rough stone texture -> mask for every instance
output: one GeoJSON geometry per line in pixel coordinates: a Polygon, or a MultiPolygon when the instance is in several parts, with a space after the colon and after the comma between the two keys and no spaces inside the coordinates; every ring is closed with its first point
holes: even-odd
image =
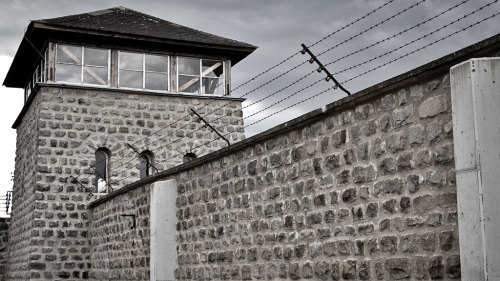
{"type": "Polygon", "coordinates": [[[178,212],[185,215],[178,217],[179,280],[191,280],[198,270],[209,267],[219,272],[230,265],[250,267],[243,279],[260,279],[277,276],[282,279],[351,280],[415,280],[421,277],[456,278],[458,265],[457,223],[443,219],[445,214],[456,212],[456,194],[454,182],[447,180],[447,175],[453,172],[452,139],[439,137],[430,141],[425,137],[428,124],[450,118],[451,111],[446,109],[438,114],[421,116],[417,109],[431,97],[449,95],[449,89],[430,85],[425,81],[417,85],[410,85],[341,111],[333,111],[324,118],[282,134],[278,134],[263,142],[256,141],[229,154],[165,177],[177,180],[178,188],[178,212]],[[389,118],[385,127],[375,126],[375,132],[358,135],[359,128],[365,128],[371,121],[389,118]],[[416,160],[423,149],[428,150],[429,160],[416,160]],[[237,192],[229,187],[237,185],[249,187],[237,192]],[[248,167],[237,174],[231,172],[237,167],[248,167]],[[233,257],[240,257],[242,252],[246,252],[246,258],[225,258],[228,254],[233,257]],[[333,175],[334,181],[324,181],[326,174],[333,175]],[[362,143],[367,151],[363,157],[359,148],[362,143]],[[401,90],[411,95],[403,99],[401,90]],[[204,186],[196,185],[201,181],[205,182],[204,186]],[[237,202],[249,201],[244,205],[237,202]]]}
{"type": "MultiPolygon", "coordinates": [[[[92,250],[90,253],[91,267],[90,278],[94,280],[126,280],[130,278],[134,278],[134,280],[149,280],[150,224],[149,220],[150,208],[150,186],[148,185],[117,197],[95,208],[91,209],[91,234],[90,232],[92,250]],[[122,217],[121,214],[135,214],[136,225],[133,229],[133,218],[129,217],[122,217]]],[[[196,262],[190,257],[181,256],[179,261],[196,262]]],[[[220,259],[229,258],[225,256],[220,259]]],[[[212,259],[209,255],[208,259],[212,259]]]]}
{"type": "MultiPolygon", "coordinates": [[[[282,128],[267,132],[241,145],[234,145],[195,162],[163,172],[151,180],[175,179],[178,193],[175,207],[177,216],[176,234],[178,265],[174,272],[178,280],[299,280],[399,280],[460,279],[456,199],[449,85],[444,82],[449,74],[434,67],[434,72],[376,89],[374,94],[366,92],[362,99],[332,105],[312,118],[306,115],[282,128]]],[[[149,181],[134,183],[86,208],[97,196],[89,196],[82,186],[69,179],[69,175],[77,176],[84,186],[92,186],[93,173],[87,166],[93,161],[95,149],[103,146],[111,150],[112,187],[119,188],[138,179],[138,166],[134,152],[124,149],[124,143],[134,143],[141,150],[153,150],[159,169],[166,169],[182,162],[182,154],[193,150],[199,156],[226,146],[220,139],[209,146],[197,146],[205,141],[214,139],[214,135],[193,133],[200,125],[187,115],[176,125],[170,124],[193,107],[206,106],[204,114],[212,113],[214,123],[224,133],[231,133],[233,142],[242,139],[241,105],[228,105],[225,110],[215,110],[224,100],[209,105],[209,100],[65,89],[45,86],[34,99],[19,126],[16,159],[13,219],[9,229],[9,255],[7,267],[10,280],[92,279],[97,280],[149,280],[149,181]],[[132,229],[130,219],[119,215],[123,213],[137,214],[137,228],[132,229]],[[160,128],[163,133],[145,141],[140,138],[151,135],[160,128]],[[176,145],[164,145],[178,137],[184,140],[176,145]]]]}
{"type": "Polygon", "coordinates": [[[0,218],[0,281],[5,281],[6,279],[7,260],[8,256],[8,241],[9,237],[8,236],[9,230],[10,218],[0,218]]]}
{"type": "MultiPolygon", "coordinates": [[[[101,246],[107,250],[114,245],[94,245],[90,244],[92,228],[96,227],[87,206],[89,202],[104,194],[89,195],[89,191],[94,190],[95,176],[90,164],[95,164],[95,151],[99,148],[106,148],[110,153],[109,168],[110,187],[115,190],[139,179],[139,161],[136,153],[125,144],[130,143],[140,152],[153,151],[153,163],[159,171],[181,164],[185,153],[192,152],[200,156],[228,145],[199,123],[189,113],[190,108],[194,108],[214,126],[234,142],[244,139],[241,111],[241,101],[160,95],[152,95],[101,90],[78,89],[41,85],[17,128],[17,144],[13,194],[12,224],[9,230],[9,256],[7,266],[8,280],[22,280],[87,279],[93,276],[103,277],[100,271],[108,271],[105,280],[123,280],[131,267],[148,267],[148,257],[134,257],[137,253],[126,246],[127,253],[109,251],[111,256],[101,257],[93,252],[101,246]],[[117,261],[118,255],[124,258],[117,261]],[[101,262],[101,258],[110,262],[101,262]]],[[[124,220],[116,213],[105,220],[112,225],[111,219],[115,220],[111,233],[127,229],[124,220]]],[[[146,231],[143,241],[130,233],[119,234],[130,240],[139,239],[133,247],[148,243],[149,235],[146,231]]],[[[136,279],[148,279],[147,271],[137,271],[136,279]]],[[[236,168],[223,177],[236,176],[240,170],[236,168]]],[[[182,198],[188,202],[193,202],[193,198],[182,198]]],[[[150,209],[144,208],[146,217],[150,209]]],[[[189,218],[189,212],[184,212],[185,217],[189,218]]],[[[228,189],[234,192],[232,184],[228,189]]],[[[93,242],[102,241],[96,238],[93,242]]]]}

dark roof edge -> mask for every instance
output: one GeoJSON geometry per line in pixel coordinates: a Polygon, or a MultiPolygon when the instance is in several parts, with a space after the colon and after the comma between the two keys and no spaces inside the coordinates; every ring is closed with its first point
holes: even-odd
{"type": "MultiPolygon", "coordinates": [[[[251,44],[241,41],[210,33],[190,27],[179,24],[165,20],[156,16],[150,15],[137,10],[132,9],[122,6],[117,6],[115,7],[111,7],[106,9],[102,9],[94,11],[63,16],[59,18],[68,18],[81,15],[90,14],[101,12],[109,10],[118,10],[116,9],[125,10],[132,11],[132,12],[164,22],[167,22],[174,25],[184,28],[189,29],[195,32],[206,34],[206,35],[218,37],[232,42],[237,44],[236,48],[252,48],[255,50],[257,47],[251,44]]],[[[105,31],[88,28],[69,27],[64,25],[65,24],[51,23],[50,21],[58,18],[49,18],[47,19],[32,20],[31,22],[37,23],[41,23],[47,25],[53,26],[64,27],[72,29],[76,29],[92,31],[96,31],[106,33],[105,31]]],[[[230,46],[230,44],[224,45],[215,44],[203,43],[203,45],[207,44],[211,45],[222,46],[230,46]]],[[[119,32],[109,32],[107,33],[115,34],[119,33],[120,34],[127,35],[127,33],[119,32]]],[[[139,36],[137,37],[154,38],[160,38],[162,37],[146,36],[139,36]]],[[[170,40],[176,42],[190,42],[188,41],[182,41],[170,40]]]]}
{"type": "Polygon", "coordinates": [[[35,96],[38,95],[39,89],[42,87],[49,87],[79,89],[95,90],[99,91],[110,92],[116,92],[134,94],[156,96],[162,96],[175,97],[188,98],[211,99],[225,100],[234,101],[238,101],[242,102],[246,100],[245,98],[240,98],[228,96],[219,96],[197,95],[174,93],[167,92],[167,93],[158,92],[150,91],[145,91],[130,89],[115,88],[99,87],[95,87],[84,85],[63,84],[55,83],[49,83],[38,83],[33,89],[34,92],[29,96],[22,109],[11,128],[16,129],[21,122],[25,114],[29,108],[35,96]]]}
{"type": "Polygon", "coordinates": [[[327,114],[353,105],[365,101],[385,92],[391,91],[405,83],[416,80],[422,76],[427,76],[456,64],[483,50],[491,51],[495,50],[495,45],[500,45],[500,33],[489,38],[469,46],[419,67],[360,91],[352,95],[331,103],[321,109],[317,109],[284,123],[244,140],[208,154],[187,163],[177,166],[141,180],[137,181],[89,203],[88,207],[92,208],[101,204],[113,198],[143,185],[152,183],[162,179],[166,179],[176,174],[235,152],[253,143],[257,143],[268,139],[279,133],[284,133],[309,124],[327,114]]]}
{"type": "MultiPolygon", "coordinates": [[[[208,46],[219,49],[223,49],[238,50],[243,51],[252,52],[258,48],[258,47],[248,43],[219,36],[218,37],[224,38],[235,42],[241,44],[247,45],[248,46],[243,46],[224,44],[206,43],[202,43],[189,41],[170,39],[152,36],[140,35],[129,34],[121,32],[114,32],[78,27],[70,27],[60,24],[49,23],[41,21],[34,20],[32,21],[34,28],[50,30],[48,29],[55,30],[71,32],[76,32],[80,31],[95,35],[110,37],[118,37],[126,39],[131,39],[135,40],[159,42],[177,44],[189,46],[199,46],[206,47],[208,46]]],[[[202,30],[197,32],[203,32],[202,30]]],[[[205,32],[203,33],[210,34],[205,32]]]]}

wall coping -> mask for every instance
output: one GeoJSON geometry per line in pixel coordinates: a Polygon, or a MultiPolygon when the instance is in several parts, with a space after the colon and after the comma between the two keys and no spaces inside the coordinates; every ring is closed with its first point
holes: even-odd
{"type": "Polygon", "coordinates": [[[271,138],[278,134],[281,134],[309,124],[320,118],[333,112],[341,110],[358,104],[382,94],[393,90],[405,84],[431,76],[436,73],[446,71],[447,73],[452,66],[473,57],[483,56],[493,51],[500,49],[500,33],[421,66],[367,88],[356,93],[333,102],[321,108],[314,110],[246,139],[205,155],[187,163],[179,165],[146,178],[127,185],[123,187],[89,203],[88,208],[93,208],[131,190],[171,176],[230,154],[248,146],[271,138]]]}

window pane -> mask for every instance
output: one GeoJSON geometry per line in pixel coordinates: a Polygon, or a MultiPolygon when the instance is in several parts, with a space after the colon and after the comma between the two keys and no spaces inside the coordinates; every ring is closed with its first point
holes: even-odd
{"type": "Polygon", "coordinates": [[[168,89],[168,75],[163,73],[146,72],[145,75],[145,87],[146,89],[155,90],[160,90],[167,91],[168,89]]]}
{"type": "Polygon", "coordinates": [[[154,55],[145,55],[145,65],[146,71],[163,72],[167,73],[168,71],[168,57],[164,56],[154,55]]]}
{"type": "Polygon", "coordinates": [[[122,87],[134,88],[138,88],[142,89],[143,87],[142,78],[143,80],[143,73],[138,71],[134,71],[120,70],[119,73],[119,86],[122,87]]]}
{"type": "Polygon", "coordinates": [[[77,64],[81,65],[82,64],[81,57],[81,47],[74,46],[62,45],[58,44],[57,47],[57,62],[73,64],[77,64]]]}
{"type": "Polygon", "coordinates": [[[83,79],[83,83],[88,84],[92,84],[108,86],[108,68],[96,67],[84,67],[83,79]]]}
{"type": "Polygon", "coordinates": [[[205,94],[223,95],[224,93],[224,88],[223,79],[215,78],[208,78],[204,77],[203,80],[203,86],[202,93],[205,94]]]}
{"type": "Polygon", "coordinates": [[[197,93],[199,93],[200,85],[200,78],[198,77],[189,76],[179,75],[178,80],[178,92],[197,93]]]}
{"type": "Polygon", "coordinates": [[[82,69],[81,66],[75,65],[74,65],[57,64],[56,66],[55,77],[56,81],[60,81],[74,83],[81,83],[81,73],[82,69]]]}
{"type": "Polygon", "coordinates": [[[203,60],[202,62],[202,66],[203,76],[214,77],[220,77],[223,73],[223,63],[220,61],[203,60]]]}
{"type": "Polygon", "coordinates": [[[120,63],[119,62],[120,69],[122,69],[143,70],[143,55],[141,54],[136,53],[120,52],[120,59],[119,57],[120,63]]]}
{"type": "Polygon", "coordinates": [[[196,75],[200,75],[200,59],[190,58],[185,58],[179,57],[178,60],[178,73],[181,74],[196,75]]]}
{"type": "Polygon", "coordinates": [[[85,47],[87,48],[84,48],[84,64],[87,65],[98,66],[102,66],[107,67],[108,65],[108,50],[103,49],[89,48],[85,47]]]}
{"type": "Polygon", "coordinates": [[[106,153],[98,150],[95,154],[95,161],[96,159],[95,168],[95,185],[98,193],[101,193],[106,192],[107,170],[107,166],[108,158],[106,153]]]}

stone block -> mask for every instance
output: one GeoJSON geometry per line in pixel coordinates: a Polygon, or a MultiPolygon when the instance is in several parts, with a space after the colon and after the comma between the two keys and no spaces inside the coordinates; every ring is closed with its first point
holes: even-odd
{"type": "Polygon", "coordinates": [[[430,97],[426,99],[426,100],[422,102],[418,109],[418,114],[420,118],[434,117],[436,115],[445,111],[446,109],[446,104],[441,96],[433,96],[435,97],[430,97]]]}
{"type": "Polygon", "coordinates": [[[385,261],[385,267],[388,272],[392,280],[400,280],[408,278],[410,278],[411,274],[410,264],[408,259],[406,258],[390,258],[385,261]]]}

